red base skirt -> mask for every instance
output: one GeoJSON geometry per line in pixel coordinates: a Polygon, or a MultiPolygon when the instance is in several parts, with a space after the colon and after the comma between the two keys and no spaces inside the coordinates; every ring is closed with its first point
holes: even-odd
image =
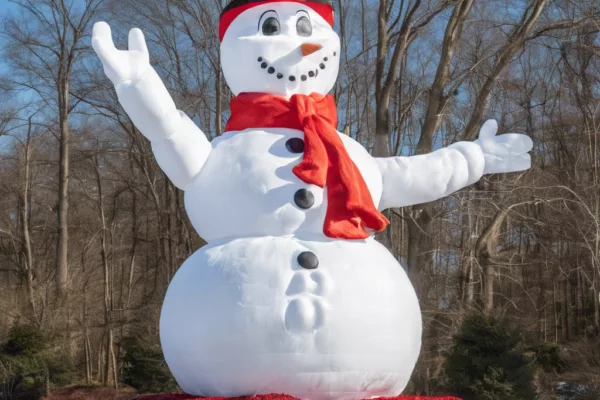
{"type": "MultiPolygon", "coordinates": [[[[224,398],[198,398],[183,394],[165,394],[161,395],[154,395],[140,398],[137,400],[299,400],[292,396],[279,394],[259,395],[247,397],[233,398],[226,399],[224,398]]],[[[457,398],[447,396],[441,397],[406,396],[402,395],[394,398],[380,398],[380,400],[461,400],[457,398]]]]}

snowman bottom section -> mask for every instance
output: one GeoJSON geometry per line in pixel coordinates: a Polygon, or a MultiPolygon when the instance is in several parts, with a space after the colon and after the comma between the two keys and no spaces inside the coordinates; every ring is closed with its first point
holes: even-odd
{"type": "Polygon", "coordinates": [[[258,394],[283,393],[310,400],[367,398],[400,395],[409,380],[420,351],[422,324],[417,298],[405,272],[387,249],[373,239],[350,241],[323,239],[306,240],[295,237],[242,238],[214,243],[199,250],[182,265],[170,285],[162,309],[160,325],[161,341],[166,361],[181,388],[191,395],[215,397],[234,397],[258,394]]]}

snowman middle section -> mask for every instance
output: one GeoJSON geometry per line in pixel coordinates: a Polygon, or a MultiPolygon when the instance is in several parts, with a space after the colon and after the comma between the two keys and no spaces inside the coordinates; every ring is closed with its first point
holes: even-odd
{"type": "MultiPolygon", "coordinates": [[[[305,183],[294,174],[293,168],[302,161],[304,147],[303,132],[291,129],[279,128],[275,129],[250,129],[239,132],[228,132],[212,141],[213,150],[201,171],[192,184],[185,188],[185,203],[187,212],[196,231],[208,242],[225,238],[306,234],[323,235],[323,226],[327,209],[327,189],[305,183]]],[[[348,153],[361,172],[373,199],[374,204],[378,204],[382,191],[382,177],[375,159],[357,142],[347,136],[339,134],[348,153]]]]}

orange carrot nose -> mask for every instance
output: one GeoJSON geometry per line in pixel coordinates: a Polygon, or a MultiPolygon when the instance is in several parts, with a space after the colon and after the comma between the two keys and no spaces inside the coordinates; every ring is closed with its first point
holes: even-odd
{"type": "Polygon", "coordinates": [[[322,49],[324,47],[320,44],[310,43],[306,43],[301,45],[301,51],[303,55],[303,56],[307,56],[316,52],[322,49]]]}

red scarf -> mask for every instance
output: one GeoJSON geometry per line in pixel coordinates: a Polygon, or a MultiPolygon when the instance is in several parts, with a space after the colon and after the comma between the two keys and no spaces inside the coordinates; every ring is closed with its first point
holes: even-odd
{"type": "Polygon", "coordinates": [[[294,95],[288,100],[282,97],[259,93],[243,93],[231,100],[231,116],[226,127],[225,131],[239,131],[250,128],[286,128],[299,130],[304,132],[305,149],[303,161],[292,170],[296,176],[307,184],[313,184],[323,188],[327,186],[328,205],[324,226],[324,234],[330,238],[353,239],[363,239],[370,236],[365,227],[377,231],[383,231],[390,222],[376,209],[367,186],[359,170],[349,156],[337,131],[337,112],[335,102],[332,96],[323,96],[318,94],[304,95],[294,95]]]}

